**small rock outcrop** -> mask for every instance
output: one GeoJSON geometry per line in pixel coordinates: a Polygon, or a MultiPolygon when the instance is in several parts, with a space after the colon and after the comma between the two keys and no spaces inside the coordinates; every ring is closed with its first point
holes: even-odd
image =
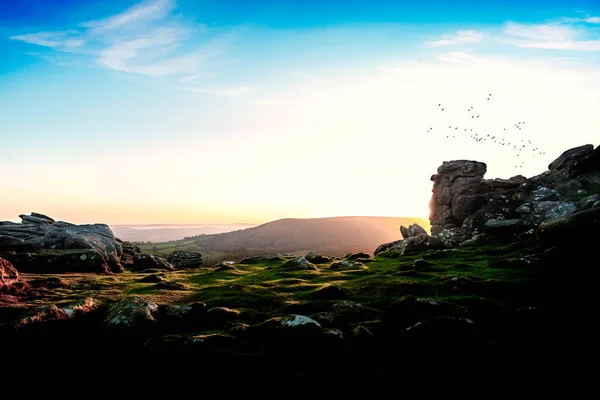
{"type": "Polygon", "coordinates": [[[203,261],[201,253],[192,251],[175,250],[168,256],[167,261],[171,263],[175,269],[191,269],[200,267],[202,265],[203,261]]]}

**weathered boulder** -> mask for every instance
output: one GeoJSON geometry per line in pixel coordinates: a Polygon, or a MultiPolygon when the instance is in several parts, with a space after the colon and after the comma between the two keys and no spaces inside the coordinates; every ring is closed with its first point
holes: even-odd
{"type": "Polygon", "coordinates": [[[438,238],[425,234],[420,234],[416,236],[411,236],[402,240],[397,244],[380,253],[382,255],[389,257],[401,256],[406,253],[443,249],[445,247],[442,241],[438,238]]]}
{"type": "Polygon", "coordinates": [[[426,230],[419,225],[415,223],[408,226],[409,227],[400,226],[400,231],[402,235],[403,238],[407,238],[411,236],[416,236],[420,234],[427,234],[426,230]]]}
{"type": "Polygon", "coordinates": [[[370,255],[366,253],[362,252],[358,252],[360,253],[353,253],[349,254],[344,257],[345,260],[352,260],[369,259],[370,257],[370,255]]]}
{"type": "Polygon", "coordinates": [[[134,256],[134,262],[131,266],[131,271],[136,272],[145,270],[149,269],[153,269],[174,270],[173,265],[163,258],[161,257],[151,255],[149,254],[141,253],[134,256]]]}
{"type": "Polygon", "coordinates": [[[116,238],[107,224],[91,224],[77,225],[61,221],[57,221],[45,215],[33,212],[29,215],[20,215],[22,223],[15,223],[8,221],[0,222],[0,251],[8,251],[32,253],[47,250],[61,250],[92,249],[99,253],[111,272],[123,272],[124,268],[121,262],[123,254],[123,243],[120,239],[116,238]]]}
{"type": "Polygon", "coordinates": [[[355,260],[340,260],[342,261],[335,262],[331,264],[330,269],[333,270],[354,269],[363,269],[367,268],[362,262],[355,260]]]}
{"type": "Polygon", "coordinates": [[[6,294],[15,296],[20,295],[27,294],[31,289],[30,285],[26,282],[19,279],[18,271],[14,267],[10,262],[4,259],[0,258],[0,294],[6,294]]]}
{"type": "Polygon", "coordinates": [[[308,261],[304,256],[300,256],[290,260],[289,260],[280,265],[279,268],[283,270],[318,270],[317,266],[308,261]]]}
{"type": "Polygon", "coordinates": [[[190,269],[197,268],[201,266],[203,262],[202,256],[200,252],[191,251],[175,250],[168,256],[167,260],[172,264],[175,269],[190,269]]]}
{"type": "Polygon", "coordinates": [[[375,256],[386,251],[391,248],[398,245],[403,240],[399,240],[395,241],[379,245],[375,250],[374,253],[375,256]]]}
{"type": "Polygon", "coordinates": [[[332,258],[327,256],[323,256],[315,253],[311,251],[305,255],[306,260],[314,264],[321,264],[328,263],[332,261],[332,258]]]}
{"type": "Polygon", "coordinates": [[[104,325],[108,327],[127,327],[146,326],[155,323],[159,310],[159,306],[155,303],[138,296],[134,296],[124,298],[114,303],[109,306],[107,315],[104,320],[104,325]]]}

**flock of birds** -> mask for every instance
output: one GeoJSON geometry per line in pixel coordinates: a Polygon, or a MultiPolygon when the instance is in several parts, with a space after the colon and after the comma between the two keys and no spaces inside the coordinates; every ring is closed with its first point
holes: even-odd
{"type": "MultiPolygon", "coordinates": [[[[497,132],[498,126],[494,129],[496,132],[489,133],[490,129],[486,129],[483,133],[481,128],[475,127],[473,123],[480,120],[481,114],[471,106],[466,110],[465,122],[459,126],[447,125],[449,128],[441,127],[442,134],[447,139],[454,139],[459,135],[464,136],[468,134],[468,137],[476,142],[487,142],[508,148],[511,148],[518,158],[519,156],[521,161],[514,165],[515,168],[523,168],[525,164],[525,156],[528,151],[533,159],[537,155],[545,155],[546,153],[540,150],[539,146],[534,144],[529,140],[524,139],[520,133],[523,129],[525,125],[525,121],[518,121],[509,126],[501,127],[501,131],[497,132]],[[513,138],[511,139],[503,135],[509,135],[513,138]],[[516,133],[519,137],[514,137],[516,133]]],[[[437,107],[438,112],[447,112],[445,104],[439,103],[437,107]]],[[[486,101],[490,101],[492,95],[491,93],[486,96],[486,101]]],[[[433,126],[426,131],[429,133],[433,131],[433,126]]]]}

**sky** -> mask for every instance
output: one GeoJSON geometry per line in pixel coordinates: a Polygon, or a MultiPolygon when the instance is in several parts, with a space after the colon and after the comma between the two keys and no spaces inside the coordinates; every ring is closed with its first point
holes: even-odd
{"type": "Polygon", "coordinates": [[[20,221],[18,215],[38,212],[71,223],[144,224],[261,223],[281,218],[310,218],[342,216],[428,217],[432,185],[431,177],[444,161],[464,159],[487,163],[486,179],[538,175],[565,150],[586,144],[600,145],[600,4],[597,0],[513,1],[262,0],[145,0],[0,0],[0,174],[2,181],[0,221],[20,221]]]}

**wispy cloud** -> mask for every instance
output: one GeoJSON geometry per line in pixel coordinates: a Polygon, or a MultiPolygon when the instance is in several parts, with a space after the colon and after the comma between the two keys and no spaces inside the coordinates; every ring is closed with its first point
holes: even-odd
{"type": "Polygon", "coordinates": [[[96,31],[103,31],[112,30],[118,28],[122,28],[135,23],[140,22],[148,23],[166,18],[175,7],[175,2],[172,0],[149,0],[131,7],[123,12],[111,16],[100,20],[83,22],[79,25],[90,28],[96,31]]]}
{"type": "Polygon", "coordinates": [[[507,22],[504,27],[504,32],[507,36],[503,41],[521,47],[562,50],[593,51],[600,51],[600,39],[595,38],[591,39],[587,38],[590,34],[588,31],[571,26],[562,24],[532,24],[530,25],[511,22],[507,22]]]}
{"type": "Polygon", "coordinates": [[[220,52],[214,45],[207,44],[205,39],[207,31],[205,26],[197,24],[190,26],[183,23],[172,13],[176,7],[175,0],[148,0],[133,6],[122,12],[97,20],[80,23],[77,30],[54,31],[29,33],[11,36],[11,39],[53,49],[57,54],[64,52],[85,54],[90,61],[101,67],[116,71],[139,74],[151,77],[173,77],[178,80],[177,75],[195,76],[201,77],[200,70],[207,59],[220,52]],[[200,39],[203,44],[188,46],[196,43],[193,39],[200,39]]]}
{"type": "Polygon", "coordinates": [[[79,47],[84,45],[86,41],[78,37],[80,32],[73,30],[67,30],[65,31],[55,31],[41,32],[26,34],[10,36],[10,39],[20,41],[31,44],[52,48],[62,49],[64,51],[68,51],[74,48],[79,47]]]}
{"type": "Polygon", "coordinates": [[[588,16],[584,17],[564,17],[560,19],[561,22],[570,23],[579,23],[596,24],[600,24],[600,17],[596,16],[588,16]]]}
{"type": "Polygon", "coordinates": [[[482,41],[486,37],[483,33],[472,30],[460,30],[453,34],[445,35],[442,36],[442,39],[434,41],[430,41],[426,42],[427,45],[432,46],[446,46],[457,45],[466,43],[470,43],[482,41]]]}

